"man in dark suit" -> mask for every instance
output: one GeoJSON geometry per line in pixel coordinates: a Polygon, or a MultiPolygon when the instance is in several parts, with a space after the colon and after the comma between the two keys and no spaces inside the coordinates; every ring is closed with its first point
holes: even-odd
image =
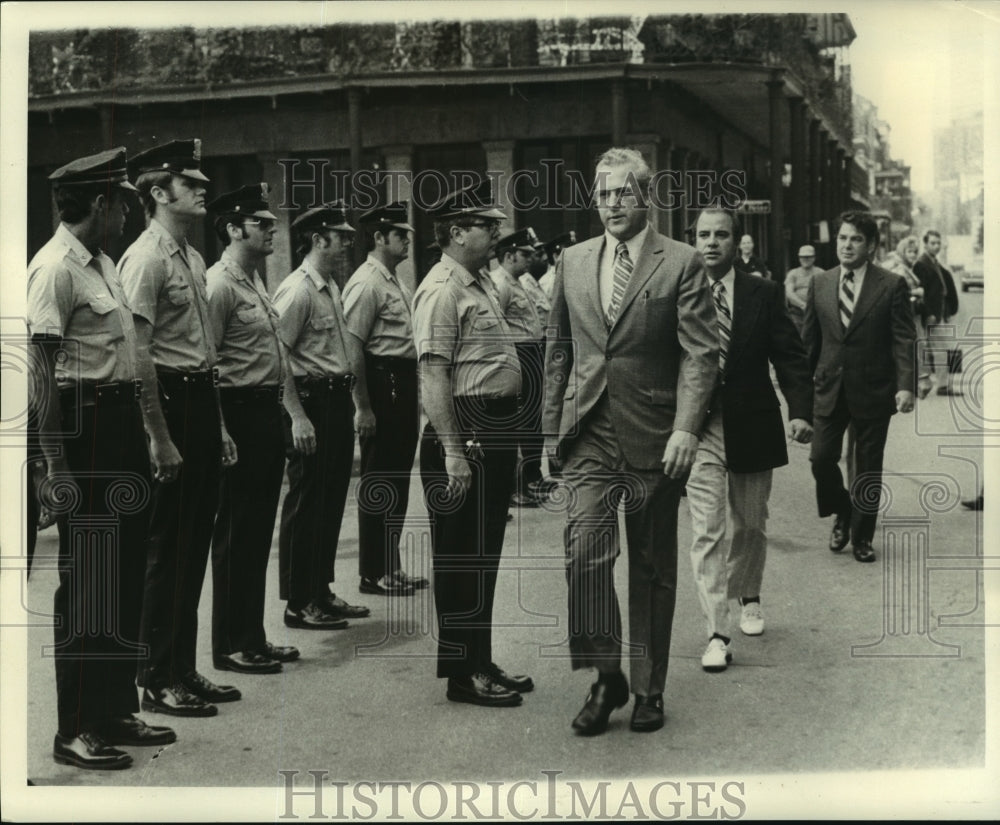
{"type": "MultiPolygon", "coordinates": [[[[939,325],[946,324],[951,316],[958,313],[958,296],[952,273],[937,260],[942,247],[942,239],[939,232],[933,229],[926,232],[923,237],[924,251],[912,268],[924,289],[922,320],[928,332],[929,348],[933,346],[934,339],[940,337],[949,338],[951,330],[942,330],[939,325]]],[[[951,385],[949,366],[947,362],[945,346],[935,348],[932,356],[938,395],[962,395],[961,391],[954,389],[951,385]]]]}
{"type": "Polygon", "coordinates": [[[637,731],[653,731],[663,726],[663,700],[676,591],[677,511],[682,486],[691,466],[717,374],[719,350],[715,316],[701,258],[688,246],[661,236],[647,224],[649,169],[639,152],[612,147],[598,160],[594,194],[605,234],[567,249],[556,270],[549,325],[557,330],[549,337],[546,358],[544,433],[557,437],[557,450],[571,494],[565,536],[569,598],[569,644],[573,669],[596,666],[599,676],[573,726],[580,735],[603,733],[611,711],[628,703],[629,687],[621,668],[622,628],[612,569],[620,550],[617,507],[624,502],[629,574],[630,675],[636,699],[630,728],[637,731]]]}
{"type": "Polygon", "coordinates": [[[880,497],[883,454],[890,418],[896,411],[909,412],[913,410],[915,378],[914,361],[915,327],[906,280],[868,262],[879,237],[874,217],[864,212],[843,213],[836,241],[840,266],[816,276],[812,281],[805,311],[803,336],[814,372],[814,436],[810,458],[816,487],[819,516],[836,515],[829,543],[831,551],[840,552],[850,539],[856,560],[871,563],[876,559],[872,544],[880,497]],[[857,478],[847,492],[838,464],[845,429],[853,424],[856,434],[855,459],[857,478]]]}
{"type": "Polygon", "coordinates": [[[707,622],[709,641],[701,666],[708,672],[724,671],[730,659],[730,599],[741,600],[740,629],[751,637],[763,633],[764,625],[760,597],[767,543],[766,524],[773,468],[789,463],[778,399],[770,378],[769,363],[773,364],[789,409],[789,434],[803,444],[811,439],[812,397],[811,371],[803,343],[786,310],[784,292],[779,283],[736,271],[733,265],[741,225],[736,214],[722,209],[706,209],[700,214],[695,227],[695,247],[703,256],[717,314],[720,343],[719,382],[687,484],[693,534],[691,558],[699,599],[707,622]],[[728,553],[724,549],[727,520],[727,500],[732,513],[733,533],[728,553]]]}

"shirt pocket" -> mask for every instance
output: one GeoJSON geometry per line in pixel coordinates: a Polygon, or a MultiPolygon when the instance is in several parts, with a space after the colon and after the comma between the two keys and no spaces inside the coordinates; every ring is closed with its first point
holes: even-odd
{"type": "Polygon", "coordinates": [[[124,334],[122,321],[117,303],[109,297],[103,296],[93,298],[88,302],[91,313],[95,316],[93,327],[89,334],[100,336],[107,336],[109,340],[114,341],[122,339],[124,334]]]}
{"type": "Polygon", "coordinates": [[[500,332],[500,319],[494,314],[488,310],[482,310],[476,315],[472,317],[469,326],[471,332],[480,334],[495,335],[500,332]]]}
{"type": "Polygon", "coordinates": [[[173,305],[179,307],[189,305],[192,299],[190,288],[186,285],[172,285],[167,288],[167,300],[173,305]]]}
{"type": "Polygon", "coordinates": [[[399,320],[405,317],[407,313],[403,300],[398,297],[390,295],[387,298],[383,306],[383,313],[384,317],[390,320],[399,320]]]}
{"type": "Polygon", "coordinates": [[[318,332],[322,332],[334,329],[336,326],[336,319],[332,316],[321,316],[313,317],[310,322],[310,325],[312,329],[318,332]]]}
{"type": "Polygon", "coordinates": [[[248,325],[259,323],[265,319],[265,314],[263,308],[251,305],[239,307],[236,311],[236,315],[239,322],[243,324],[248,325]]]}

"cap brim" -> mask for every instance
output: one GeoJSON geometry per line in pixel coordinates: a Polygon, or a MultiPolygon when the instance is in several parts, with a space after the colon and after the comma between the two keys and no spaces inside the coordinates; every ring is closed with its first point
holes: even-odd
{"type": "Polygon", "coordinates": [[[474,212],[473,214],[489,218],[492,218],[500,220],[506,220],[507,216],[504,212],[497,208],[490,208],[488,209],[474,212]]]}
{"type": "Polygon", "coordinates": [[[340,224],[332,225],[324,224],[324,226],[329,229],[333,229],[338,231],[349,232],[353,233],[356,232],[355,228],[345,223],[340,224]]]}
{"type": "Polygon", "coordinates": [[[118,187],[124,190],[136,192],[138,191],[136,187],[132,184],[126,180],[127,181],[121,181],[116,184],[118,187]]]}
{"type": "Polygon", "coordinates": [[[415,232],[415,229],[407,223],[401,223],[391,223],[390,225],[394,228],[402,230],[409,232],[415,232]]]}
{"type": "Polygon", "coordinates": [[[199,169],[185,169],[183,171],[173,173],[194,180],[204,182],[210,182],[210,179],[203,174],[199,169]]]}
{"type": "Polygon", "coordinates": [[[269,211],[265,209],[256,211],[253,214],[254,217],[269,219],[277,221],[279,219],[274,214],[269,211]]]}

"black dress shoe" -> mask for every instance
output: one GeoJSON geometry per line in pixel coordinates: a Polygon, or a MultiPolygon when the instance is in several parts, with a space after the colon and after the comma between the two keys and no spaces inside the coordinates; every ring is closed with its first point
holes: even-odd
{"type": "Polygon", "coordinates": [[[612,676],[602,677],[593,684],[584,706],[573,721],[572,728],[581,735],[589,736],[603,733],[606,729],[610,712],[627,704],[629,697],[628,685],[624,675],[620,672],[612,676]]]}
{"type": "Polygon", "coordinates": [[[510,501],[510,507],[532,508],[536,508],[540,506],[537,498],[533,495],[529,493],[518,493],[520,492],[512,494],[510,501]]]}
{"type": "Polygon", "coordinates": [[[484,669],[491,679],[496,683],[507,689],[521,693],[531,692],[534,688],[534,683],[530,676],[522,675],[510,675],[500,668],[495,663],[491,663],[484,669]]]}
{"type": "Polygon", "coordinates": [[[834,552],[841,552],[847,544],[849,539],[850,521],[849,517],[837,515],[831,533],[829,543],[830,550],[834,552]]]}
{"type": "Polygon", "coordinates": [[[413,595],[415,591],[412,586],[398,582],[388,576],[384,576],[378,580],[367,577],[362,577],[360,581],[359,592],[365,594],[387,596],[408,596],[413,595]]]}
{"type": "Polygon", "coordinates": [[[523,702],[520,693],[508,689],[496,682],[486,673],[477,673],[467,677],[453,677],[448,679],[446,696],[450,701],[467,703],[490,707],[510,707],[519,705],[523,702]]]}
{"type": "Polygon", "coordinates": [[[56,763],[87,769],[104,770],[118,770],[127,768],[132,765],[133,759],[128,753],[114,748],[94,732],[81,732],[77,737],[67,737],[56,733],[53,748],[53,758],[56,763]]]}
{"type": "Polygon", "coordinates": [[[270,658],[263,654],[255,652],[238,652],[230,654],[222,654],[214,658],[214,669],[252,674],[272,674],[281,672],[282,666],[280,662],[270,658]]]}
{"type": "Polygon", "coordinates": [[[664,724],[664,711],[662,694],[643,696],[637,694],[630,723],[631,730],[638,732],[650,732],[662,728],[664,724]]]}
{"type": "Polygon", "coordinates": [[[274,645],[270,642],[265,642],[264,653],[270,658],[279,662],[291,662],[300,658],[300,652],[295,646],[278,646],[274,645]]]}
{"type": "Polygon", "coordinates": [[[110,719],[98,727],[98,735],[107,743],[111,745],[128,746],[153,746],[170,744],[176,741],[176,735],[173,729],[163,726],[152,726],[132,715],[110,719]]]}
{"type": "Polygon", "coordinates": [[[875,552],[870,543],[866,542],[853,544],[852,548],[854,557],[858,562],[874,562],[876,558],[875,552]]]}
{"type": "Polygon", "coordinates": [[[181,684],[157,688],[144,687],[140,706],[144,711],[162,713],[170,715],[186,717],[206,717],[215,716],[218,712],[217,707],[203,700],[189,691],[185,685],[181,684]]]}
{"type": "Polygon", "coordinates": [[[336,630],[348,627],[348,623],[345,619],[332,617],[324,610],[314,604],[310,604],[302,610],[295,611],[286,608],[284,615],[284,623],[286,627],[301,629],[320,630],[336,630]]]}
{"type": "Polygon", "coordinates": [[[983,496],[981,495],[971,500],[963,500],[961,503],[964,508],[975,511],[983,511],[983,496]]]}
{"type": "Polygon", "coordinates": [[[328,593],[324,601],[319,605],[326,613],[334,618],[350,619],[353,618],[364,618],[370,616],[370,609],[364,606],[350,605],[344,600],[332,593],[328,593]]]}
{"type": "Polygon", "coordinates": [[[195,670],[181,678],[182,683],[195,695],[208,702],[229,702],[241,700],[241,693],[235,686],[216,685],[195,670]]]}
{"type": "Polygon", "coordinates": [[[430,585],[430,580],[424,577],[410,575],[401,570],[396,570],[391,576],[394,580],[400,584],[409,586],[416,590],[427,589],[430,585]]]}

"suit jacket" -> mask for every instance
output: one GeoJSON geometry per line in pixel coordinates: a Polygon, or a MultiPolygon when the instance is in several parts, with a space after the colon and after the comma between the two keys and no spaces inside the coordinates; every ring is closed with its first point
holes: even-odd
{"type": "Polygon", "coordinates": [[[769,363],[773,364],[781,389],[789,408],[789,419],[801,418],[811,423],[813,402],[812,372],[804,345],[786,310],[783,287],[776,282],[735,271],[732,307],[733,319],[725,370],[716,396],[722,407],[726,460],[729,471],[745,473],[759,472],[786,464],[788,460],[785,432],[781,418],[779,401],[770,378],[769,363]]]}
{"type": "Polygon", "coordinates": [[[598,272],[606,238],[602,235],[566,249],[556,269],[549,323],[550,335],[547,349],[543,427],[546,434],[557,434],[561,447],[578,434],[582,420],[607,389],[611,413],[626,460],[638,470],[659,467],[668,438],[674,429],[700,433],[718,373],[718,338],[714,308],[700,256],[691,247],[664,237],[650,229],[638,256],[615,323],[609,331],[600,299],[598,272]]]}
{"type": "Polygon", "coordinates": [[[857,297],[850,325],[845,331],[841,324],[838,305],[840,266],[815,276],[810,286],[803,326],[803,337],[814,373],[814,415],[831,415],[840,392],[844,391],[851,416],[857,418],[878,418],[895,413],[895,392],[915,389],[915,325],[909,298],[909,289],[905,279],[869,263],[860,293],[857,297]]]}
{"type": "Polygon", "coordinates": [[[952,275],[948,269],[924,252],[914,264],[913,270],[924,289],[923,306],[923,321],[929,316],[935,316],[939,324],[958,312],[958,296],[952,275]]]}

